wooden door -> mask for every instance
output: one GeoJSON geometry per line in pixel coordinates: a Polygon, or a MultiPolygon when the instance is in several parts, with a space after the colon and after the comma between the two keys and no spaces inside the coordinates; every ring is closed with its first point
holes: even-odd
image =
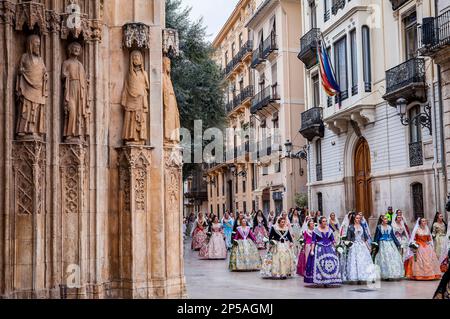
{"type": "Polygon", "coordinates": [[[367,142],[364,138],[361,138],[357,145],[355,152],[355,157],[354,161],[355,165],[355,188],[356,210],[358,212],[363,212],[367,220],[371,216],[372,210],[372,202],[371,179],[371,166],[370,151],[369,146],[367,142]]]}

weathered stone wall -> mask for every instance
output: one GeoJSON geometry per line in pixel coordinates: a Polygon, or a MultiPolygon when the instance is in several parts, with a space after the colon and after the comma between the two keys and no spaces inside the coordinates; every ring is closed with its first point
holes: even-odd
{"type": "Polygon", "coordinates": [[[8,1],[0,0],[0,156],[0,298],[75,298],[150,298],[181,297],[185,295],[182,255],[181,230],[181,164],[178,160],[166,161],[167,154],[178,154],[177,145],[164,146],[163,136],[162,73],[162,31],[164,27],[164,1],[160,0],[62,0],[8,1]],[[125,148],[122,140],[123,112],[121,97],[129,65],[131,49],[125,47],[123,41],[123,25],[135,22],[143,23],[149,27],[147,47],[138,47],[144,58],[144,66],[149,78],[148,139],[139,147],[125,148]],[[27,37],[36,33],[41,40],[40,55],[44,62],[48,75],[45,109],[45,134],[41,136],[33,134],[24,139],[16,134],[19,102],[16,98],[16,82],[20,60],[26,49],[27,37]],[[73,41],[80,42],[82,49],[79,59],[85,71],[88,85],[86,94],[90,113],[87,137],[68,141],[64,138],[65,108],[64,84],[61,72],[62,63],[70,58],[67,52],[68,45],[73,41]],[[140,169],[144,172],[143,176],[135,175],[137,183],[127,182],[133,167],[130,156],[121,163],[119,159],[130,153],[144,156],[146,161],[140,169]],[[81,7],[81,26],[73,29],[68,28],[66,9],[72,2],[81,7]],[[126,201],[126,193],[146,203],[140,209],[126,201]]]}

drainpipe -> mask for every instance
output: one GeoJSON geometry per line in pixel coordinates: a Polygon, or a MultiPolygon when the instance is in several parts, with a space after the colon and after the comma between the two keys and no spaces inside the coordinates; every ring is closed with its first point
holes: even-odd
{"type": "MultiPolygon", "coordinates": [[[[444,182],[443,185],[443,193],[448,196],[447,174],[446,153],[445,144],[444,121],[443,101],[442,90],[442,83],[441,66],[437,64],[437,79],[438,91],[439,111],[440,119],[439,123],[440,127],[440,138],[441,156],[442,174],[442,178],[444,182]]],[[[435,17],[439,17],[438,16],[439,5],[438,7],[439,0],[435,0],[435,17]]],[[[446,198],[443,200],[446,201],[446,198]]]]}

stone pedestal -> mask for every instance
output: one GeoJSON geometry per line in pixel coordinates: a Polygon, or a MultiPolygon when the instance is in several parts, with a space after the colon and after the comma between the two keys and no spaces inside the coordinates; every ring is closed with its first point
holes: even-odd
{"type": "Polygon", "coordinates": [[[66,287],[67,298],[87,298],[86,285],[86,275],[89,258],[89,254],[87,249],[89,245],[89,222],[88,205],[89,189],[87,181],[89,175],[88,154],[88,145],[81,143],[65,143],[60,145],[59,153],[60,159],[61,215],[61,228],[60,232],[61,243],[62,277],[61,284],[66,287]]]}
{"type": "Polygon", "coordinates": [[[150,265],[147,258],[152,252],[150,230],[150,181],[151,147],[141,146],[138,145],[134,146],[126,146],[118,149],[119,155],[118,163],[119,167],[119,266],[120,281],[119,288],[121,298],[150,298],[152,295],[149,285],[149,278],[148,274],[150,265]]]}
{"type": "Polygon", "coordinates": [[[40,298],[45,296],[45,248],[46,244],[45,237],[45,228],[46,208],[45,204],[46,156],[46,143],[37,138],[33,139],[14,141],[12,157],[13,167],[13,192],[12,199],[14,207],[9,221],[12,233],[10,239],[9,246],[11,259],[9,259],[12,277],[10,282],[13,287],[13,298],[40,298]]]}

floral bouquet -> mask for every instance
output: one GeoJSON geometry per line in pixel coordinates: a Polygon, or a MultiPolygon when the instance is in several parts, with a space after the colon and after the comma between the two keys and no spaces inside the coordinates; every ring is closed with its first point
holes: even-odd
{"type": "Polygon", "coordinates": [[[298,243],[302,249],[305,245],[305,239],[302,237],[301,236],[298,240],[298,243]]]}
{"type": "Polygon", "coordinates": [[[409,245],[409,247],[413,252],[414,256],[414,260],[416,263],[417,259],[417,252],[420,246],[417,243],[413,242],[409,245]]]}
{"type": "Polygon", "coordinates": [[[343,253],[344,255],[345,250],[345,246],[342,244],[340,244],[336,246],[336,250],[338,253],[342,255],[343,253]]]}
{"type": "Polygon", "coordinates": [[[347,249],[351,247],[353,244],[353,242],[348,240],[344,240],[343,243],[347,249]]]}
{"type": "Polygon", "coordinates": [[[263,241],[264,243],[268,243],[269,242],[269,238],[265,237],[264,236],[263,241]]]}

